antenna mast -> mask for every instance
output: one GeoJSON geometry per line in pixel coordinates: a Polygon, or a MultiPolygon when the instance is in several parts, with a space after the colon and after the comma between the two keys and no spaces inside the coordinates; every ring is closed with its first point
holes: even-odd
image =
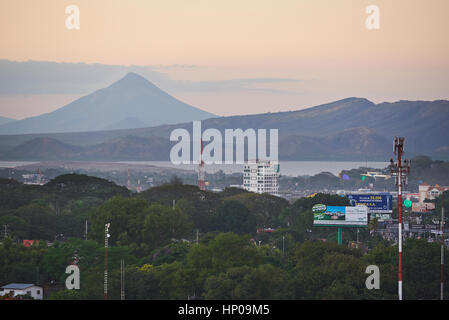
{"type": "Polygon", "coordinates": [[[397,155],[397,162],[395,163],[392,158],[390,161],[390,170],[392,175],[396,177],[396,184],[398,187],[398,253],[399,257],[398,266],[398,296],[399,300],[402,300],[402,228],[402,196],[403,188],[407,183],[407,176],[410,171],[410,161],[405,160],[402,163],[402,156],[404,152],[404,142],[405,138],[401,137],[395,137],[393,147],[394,154],[397,155]]]}
{"type": "Polygon", "coordinates": [[[109,231],[110,223],[106,223],[108,224],[105,224],[105,257],[104,281],[104,300],[108,300],[108,239],[110,236],[109,231]]]}

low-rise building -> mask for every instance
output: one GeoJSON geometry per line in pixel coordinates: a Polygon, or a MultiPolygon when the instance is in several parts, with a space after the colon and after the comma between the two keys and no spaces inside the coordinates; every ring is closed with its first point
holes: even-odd
{"type": "Polygon", "coordinates": [[[440,196],[444,191],[448,191],[449,190],[449,186],[440,186],[437,184],[433,186],[424,183],[419,185],[419,202],[424,204],[424,200],[432,200],[440,196]]]}
{"type": "Polygon", "coordinates": [[[33,284],[15,283],[11,283],[4,286],[0,287],[0,296],[3,296],[8,294],[12,297],[27,295],[31,296],[33,299],[38,300],[42,300],[43,298],[43,288],[35,285],[33,284]]]}

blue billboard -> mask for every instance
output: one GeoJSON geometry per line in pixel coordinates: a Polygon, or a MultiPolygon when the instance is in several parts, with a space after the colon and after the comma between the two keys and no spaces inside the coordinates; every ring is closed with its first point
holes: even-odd
{"type": "Polygon", "coordinates": [[[388,213],[392,213],[392,195],[387,193],[383,194],[351,194],[346,196],[350,201],[351,205],[355,206],[358,205],[364,205],[368,207],[370,213],[382,213],[386,214],[388,213]]]}

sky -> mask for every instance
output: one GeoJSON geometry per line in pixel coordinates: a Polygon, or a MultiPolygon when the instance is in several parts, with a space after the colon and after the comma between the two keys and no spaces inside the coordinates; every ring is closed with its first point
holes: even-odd
{"type": "Polygon", "coordinates": [[[432,100],[449,98],[449,0],[443,0],[205,0],[38,0],[0,0],[0,116],[20,119],[52,111],[77,98],[115,82],[131,70],[137,72],[180,100],[217,115],[249,114],[300,109],[348,97],[363,97],[375,102],[406,100],[432,100]],[[68,29],[66,8],[69,4],[79,7],[80,29],[68,29]],[[368,29],[365,22],[372,14],[365,11],[370,4],[379,7],[379,29],[368,29]]]}

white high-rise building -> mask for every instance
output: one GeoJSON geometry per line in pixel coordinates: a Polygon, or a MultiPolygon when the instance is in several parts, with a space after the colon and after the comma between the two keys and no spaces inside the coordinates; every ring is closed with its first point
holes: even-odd
{"type": "Polygon", "coordinates": [[[257,193],[267,193],[278,196],[279,187],[278,184],[279,170],[280,168],[278,162],[269,161],[265,161],[253,160],[247,162],[244,164],[243,181],[243,186],[245,190],[257,193]]]}

